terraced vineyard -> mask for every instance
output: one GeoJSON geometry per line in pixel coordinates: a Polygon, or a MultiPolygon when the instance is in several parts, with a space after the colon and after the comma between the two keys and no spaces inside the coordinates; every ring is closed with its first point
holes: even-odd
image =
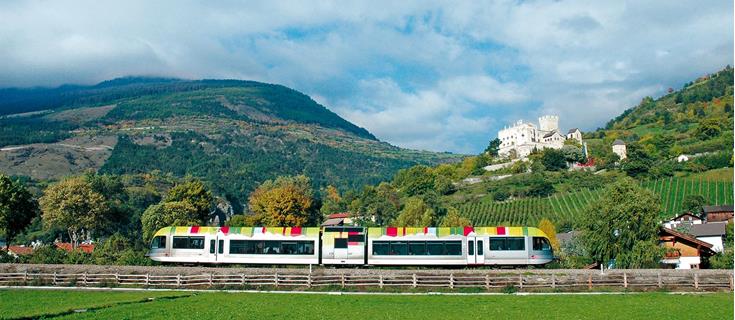
{"type": "MultiPolygon", "coordinates": [[[[482,226],[499,225],[537,225],[539,220],[544,217],[549,219],[558,225],[570,225],[582,215],[585,207],[603,195],[601,190],[594,190],[584,189],[579,191],[563,194],[557,194],[544,198],[527,198],[502,202],[484,203],[471,203],[460,207],[460,214],[470,219],[474,225],[482,226]]],[[[640,184],[660,196],[663,210],[661,214],[662,218],[672,216],[681,212],[682,208],[682,201],[686,195],[695,194],[701,194],[711,205],[733,204],[733,181],[715,181],[699,179],[677,178],[670,178],[644,182],[640,184]]]]}

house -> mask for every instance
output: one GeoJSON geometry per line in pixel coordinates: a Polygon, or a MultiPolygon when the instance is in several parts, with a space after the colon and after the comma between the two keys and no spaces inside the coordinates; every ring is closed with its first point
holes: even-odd
{"type": "Polygon", "coordinates": [[[683,154],[682,154],[677,157],[677,162],[680,162],[678,163],[689,161],[690,156],[683,154]]]}
{"type": "Polygon", "coordinates": [[[350,213],[337,213],[328,215],[326,220],[320,225],[322,226],[334,226],[353,225],[354,223],[352,219],[350,217],[350,213]]]}
{"type": "Polygon", "coordinates": [[[33,251],[33,247],[28,246],[24,246],[12,245],[8,247],[8,254],[10,254],[16,257],[24,255],[28,255],[32,253],[33,251]]]}
{"type": "Polygon", "coordinates": [[[700,224],[692,225],[688,233],[694,236],[699,240],[706,242],[712,245],[712,250],[715,252],[722,252],[724,247],[724,239],[726,234],[727,226],[727,222],[715,222],[700,224]]]}
{"type": "Polygon", "coordinates": [[[702,224],[703,220],[699,217],[689,212],[687,212],[674,217],[670,220],[666,221],[662,224],[664,228],[675,229],[682,225],[688,225],[690,226],[696,224],[702,224]]]}
{"type": "Polygon", "coordinates": [[[716,206],[703,206],[704,219],[708,222],[715,222],[722,221],[733,222],[733,205],[718,205],[716,206]]]}
{"type": "Polygon", "coordinates": [[[566,139],[574,139],[578,141],[581,145],[583,143],[582,139],[582,135],[581,131],[577,128],[573,128],[569,130],[566,135],[566,139]]]}
{"type": "Polygon", "coordinates": [[[667,228],[660,228],[659,233],[659,244],[668,249],[663,260],[660,262],[666,267],[678,269],[699,269],[701,263],[704,258],[714,255],[715,253],[712,249],[712,244],[700,240],[691,235],[686,234],[667,228]]]}
{"type": "Polygon", "coordinates": [[[625,143],[621,140],[617,139],[613,142],[612,147],[612,151],[619,156],[620,160],[626,159],[627,157],[627,152],[625,143]]]}

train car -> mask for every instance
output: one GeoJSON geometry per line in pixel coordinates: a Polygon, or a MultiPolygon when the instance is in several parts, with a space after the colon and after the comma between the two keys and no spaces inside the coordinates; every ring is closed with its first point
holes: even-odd
{"type": "Polygon", "coordinates": [[[549,240],[541,230],[531,227],[462,227],[458,228],[426,227],[417,228],[405,227],[370,228],[345,226],[317,228],[285,227],[168,227],[160,229],[153,237],[149,257],[154,261],[180,263],[283,264],[365,265],[431,265],[435,266],[528,265],[540,265],[553,261],[553,254],[549,240]]]}
{"type": "Polygon", "coordinates": [[[320,228],[282,227],[193,227],[170,227],[162,228],[154,235],[149,256],[152,260],[163,262],[198,263],[280,264],[319,264],[320,228]]]}
{"type": "Polygon", "coordinates": [[[553,261],[553,254],[548,238],[541,230],[531,227],[465,227],[453,228],[433,227],[417,228],[390,227],[386,228],[368,228],[367,261],[369,265],[445,265],[449,266],[466,265],[540,265],[553,261]]]}

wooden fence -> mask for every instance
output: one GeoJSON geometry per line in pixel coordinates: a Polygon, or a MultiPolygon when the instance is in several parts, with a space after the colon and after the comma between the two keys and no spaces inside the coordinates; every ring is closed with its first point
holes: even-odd
{"type": "Polygon", "coordinates": [[[729,270],[688,271],[662,270],[599,272],[571,272],[511,272],[503,273],[491,272],[484,274],[473,273],[469,274],[456,273],[442,274],[419,273],[405,274],[383,274],[379,272],[367,274],[323,274],[283,273],[261,274],[207,274],[189,275],[97,273],[44,273],[30,272],[0,273],[0,285],[7,286],[41,285],[62,286],[135,286],[173,288],[242,288],[265,287],[283,288],[294,287],[311,288],[327,286],[344,288],[349,287],[375,287],[379,288],[396,287],[421,288],[482,288],[489,290],[513,287],[520,290],[537,288],[578,290],[606,287],[649,289],[662,288],[671,288],[687,290],[733,290],[733,272],[729,270]]]}

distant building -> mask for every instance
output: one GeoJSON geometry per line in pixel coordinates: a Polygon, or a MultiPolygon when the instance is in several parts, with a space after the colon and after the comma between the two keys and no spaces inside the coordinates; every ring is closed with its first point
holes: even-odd
{"type": "Polygon", "coordinates": [[[665,266],[677,269],[699,269],[703,258],[711,256],[715,254],[712,249],[713,245],[698,239],[693,236],[670,229],[666,228],[660,228],[659,235],[659,244],[668,250],[661,262],[665,266]]]}
{"type": "Polygon", "coordinates": [[[499,131],[498,138],[501,142],[498,152],[502,156],[510,156],[514,154],[518,158],[526,158],[534,149],[539,150],[547,148],[561,149],[566,139],[575,139],[582,143],[581,132],[579,129],[569,130],[573,137],[562,135],[558,124],[559,120],[558,116],[550,115],[539,117],[539,125],[520,120],[514,123],[511,127],[507,127],[499,131]]]}
{"type": "Polygon", "coordinates": [[[699,240],[706,242],[712,245],[712,250],[715,252],[722,252],[724,247],[724,239],[726,235],[727,226],[727,222],[716,222],[693,225],[690,229],[688,233],[694,236],[699,240]]]}
{"type": "Polygon", "coordinates": [[[698,216],[691,213],[683,213],[676,216],[670,220],[663,223],[663,227],[671,229],[675,229],[682,225],[687,226],[691,226],[697,224],[702,224],[703,220],[698,216]]]}
{"type": "Polygon", "coordinates": [[[351,217],[350,213],[344,212],[346,213],[337,213],[328,215],[326,220],[322,223],[322,226],[334,226],[353,225],[354,223],[351,217]]]}
{"type": "Polygon", "coordinates": [[[574,139],[578,141],[581,145],[583,143],[582,139],[582,135],[581,131],[577,128],[574,128],[569,130],[566,136],[566,139],[574,139]]]}
{"type": "Polygon", "coordinates": [[[627,152],[625,143],[621,140],[620,139],[616,139],[613,143],[612,148],[613,153],[617,154],[619,156],[620,160],[626,159],[627,157],[627,152]]]}
{"type": "Polygon", "coordinates": [[[733,205],[719,205],[717,206],[703,206],[703,211],[704,217],[707,222],[715,222],[722,221],[733,222],[733,205]]]}
{"type": "Polygon", "coordinates": [[[678,163],[689,161],[689,156],[684,154],[682,154],[677,157],[677,162],[680,162],[678,163]]]}

